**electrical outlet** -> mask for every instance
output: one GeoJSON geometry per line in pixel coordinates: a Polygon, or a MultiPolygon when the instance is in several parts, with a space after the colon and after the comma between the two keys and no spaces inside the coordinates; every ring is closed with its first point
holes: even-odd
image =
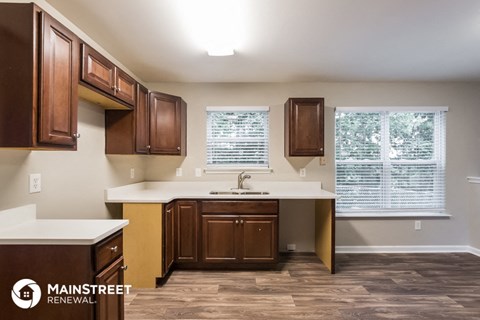
{"type": "Polygon", "coordinates": [[[29,177],[29,193],[37,193],[41,192],[41,174],[37,173],[35,174],[30,174],[29,177]]]}
{"type": "Polygon", "coordinates": [[[133,179],[135,178],[135,170],[136,169],[132,168],[130,170],[130,178],[133,179]]]}
{"type": "Polygon", "coordinates": [[[422,228],[421,222],[420,220],[416,220],[415,223],[415,230],[421,230],[422,228]]]}
{"type": "Polygon", "coordinates": [[[296,249],[296,244],[287,244],[287,251],[295,251],[296,249]]]}
{"type": "Polygon", "coordinates": [[[306,177],[306,168],[301,168],[299,171],[300,178],[301,177],[306,177]]]}
{"type": "Polygon", "coordinates": [[[321,166],[325,166],[327,164],[326,157],[321,157],[319,158],[320,160],[320,164],[321,166]]]}
{"type": "Polygon", "coordinates": [[[182,168],[176,168],[176,175],[177,177],[181,177],[183,175],[183,171],[182,168]]]}
{"type": "Polygon", "coordinates": [[[201,168],[195,168],[195,175],[196,177],[200,177],[202,176],[202,172],[201,168]]]}

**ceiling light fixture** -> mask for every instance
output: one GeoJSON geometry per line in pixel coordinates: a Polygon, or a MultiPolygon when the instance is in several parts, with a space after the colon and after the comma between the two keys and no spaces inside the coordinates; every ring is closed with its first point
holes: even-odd
{"type": "Polygon", "coordinates": [[[181,14],[182,20],[197,45],[207,52],[209,56],[226,56],[233,55],[241,42],[243,35],[243,18],[242,20],[243,9],[241,5],[242,0],[178,0],[174,2],[179,3],[179,13],[181,14]]]}

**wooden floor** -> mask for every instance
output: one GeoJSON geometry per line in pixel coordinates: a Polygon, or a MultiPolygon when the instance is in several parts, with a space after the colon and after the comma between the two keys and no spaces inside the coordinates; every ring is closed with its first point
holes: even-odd
{"type": "Polygon", "coordinates": [[[174,271],[166,284],[161,288],[145,290],[136,290],[125,298],[125,320],[168,319],[328,319],[412,319],[445,319],[451,320],[480,319],[480,258],[470,254],[337,254],[337,274],[331,275],[314,255],[282,257],[277,269],[272,271],[174,271]]]}

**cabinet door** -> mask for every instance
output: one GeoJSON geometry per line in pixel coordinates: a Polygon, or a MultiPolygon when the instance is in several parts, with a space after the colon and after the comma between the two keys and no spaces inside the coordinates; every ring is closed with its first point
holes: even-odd
{"type": "Polygon", "coordinates": [[[148,100],[148,89],[138,83],[137,87],[137,91],[135,111],[135,149],[136,153],[144,154],[148,154],[149,146],[149,123],[148,100]]]}
{"type": "Polygon", "coordinates": [[[187,262],[198,262],[198,248],[197,244],[198,230],[198,225],[197,220],[198,216],[197,211],[197,201],[177,201],[175,222],[176,224],[176,260],[178,263],[187,262]]]}
{"type": "Polygon", "coordinates": [[[243,262],[276,262],[278,258],[278,220],[276,216],[263,216],[259,217],[241,216],[240,221],[243,233],[242,242],[242,255],[243,262]]]}
{"type": "Polygon", "coordinates": [[[238,245],[241,241],[240,237],[242,236],[239,223],[239,216],[217,215],[202,215],[202,231],[203,235],[202,240],[202,256],[204,262],[213,263],[231,263],[239,261],[239,254],[238,245]]]}
{"type": "Polygon", "coordinates": [[[124,71],[118,68],[115,68],[116,76],[115,75],[116,80],[115,89],[115,96],[119,99],[125,102],[130,105],[135,105],[135,89],[136,81],[124,71]]]}
{"type": "Polygon", "coordinates": [[[78,72],[79,50],[79,41],[77,37],[65,27],[45,13],[43,13],[43,36],[42,43],[41,64],[40,107],[39,111],[38,132],[38,142],[41,144],[49,144],[69,146],[76,146],[77,126],[78,94],[78,72]]]}
{"type": "Polygon", "coordinates": [[[157,92],[150,92],[150,103],[149,107],[150,111],[150,153],[154,154],[175,155],[185,155],[184,136],[185,126],[181,124],[186,122],[184,120],[186,110],[183,106],[181,98],[157,92]]]}
{"type": "Polygon", "coordinates": [[[324,156],[324,98],[290,98],[285,105],[285,156],[324,156]]]}
{"type": "Polygon", "coordinates": [[[115,95],[115,65],[92,48],[85,44],[82,44],[82,68],[81,79],[87,83],[102,91],[112,95],[115,95]]]}
{"type": "MultiPolygon", "coordinates": [[[[96,299],[96,320],[117,320],[124,319],[124,294],[97,294],[96,299]]],[[[120,257],[102,272],[96,276],[95,281],[96,285],[124,285],[123,270],[123,257],[120,257]]]]}
{"type": "Polygon", "coordinates": [[[165,211],[165,224],[164,228],[165,232],[164,245],[164,265],[163,276],[168,272],[174,261],[175,254],[174,250],[175,246],[174,231],[174,205],[175,204],[171,203],[166,206],[165,211]]]}

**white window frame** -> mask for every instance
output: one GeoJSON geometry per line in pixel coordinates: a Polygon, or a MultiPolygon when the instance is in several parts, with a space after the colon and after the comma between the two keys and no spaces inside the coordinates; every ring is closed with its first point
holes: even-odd
{"type": "MultiPolygon", "coordinates": [[[[389,208],[379,209],[343,209],[337,208],[337,216],[340,217],[449,217],[450,215],[446,212],[445,205],[446,200],[445,185],[445,166],[446,152],[445,147],[446,119],[441,133],[440,142],[434,146],[437,159],[433,160],[390,160],[387,155],[389,151],[389,143],[384,143],[381,149],[381,160],[339,160],[335,159],[335,184],[337,184],[337,163],[365,164],[372,163],[376,163],[383,164],[387,168],[393,164],[405,162],[426,164],[431,163],[439,164],[443,173],[443,185],[439,186],[443,188],[443,203],[442,207],[433,209],[407,208],[401,208],[393,209],[389,208]],[[439,155],[442,158],[438,159],[439,155]]],[[[336,107],[334,112],[371,113],[380,113],[382,117],[387,116],[388,118],[388,113],[401,112],[430,113],[447,112],[449,108],[444,106],[436,107],[413,107],[336,107]]],[[[383,175],[382,188],[383,192],[387,192],[391,189],[388,186],[388,175],[383,175]]],[[[388,127],[385,127],[385,121],[382,121],[382,129],[383,133],[388,132],[388,127]]],[[[335,142],[336,140],[336,128],[335,130],[335,142]]],[[[389,137],[388,134],[383,137],[389,137]]]]}
{"type": "Polygon", "coordinates": [[[269,146],[270,140],[269,133],[270,129],[269,126],[270,108],[267,106],[207,106],[206,109],[207,114],[206,129],[207,133],[206,142],[206,166],[205,173],[225,173],[238,172],[238,170],[259,173],[271,173],[269,154],[269,146]],[[209,154],[209,145],[212,141],[209,135],[209,122],[208,113],[211,112],[267,112],[266,134],[267,146],[265,151],[267,159],[267,164],[249,165],[245,165],[240,163],[232,164],[216,164],[210,163],[209,154]]]}

